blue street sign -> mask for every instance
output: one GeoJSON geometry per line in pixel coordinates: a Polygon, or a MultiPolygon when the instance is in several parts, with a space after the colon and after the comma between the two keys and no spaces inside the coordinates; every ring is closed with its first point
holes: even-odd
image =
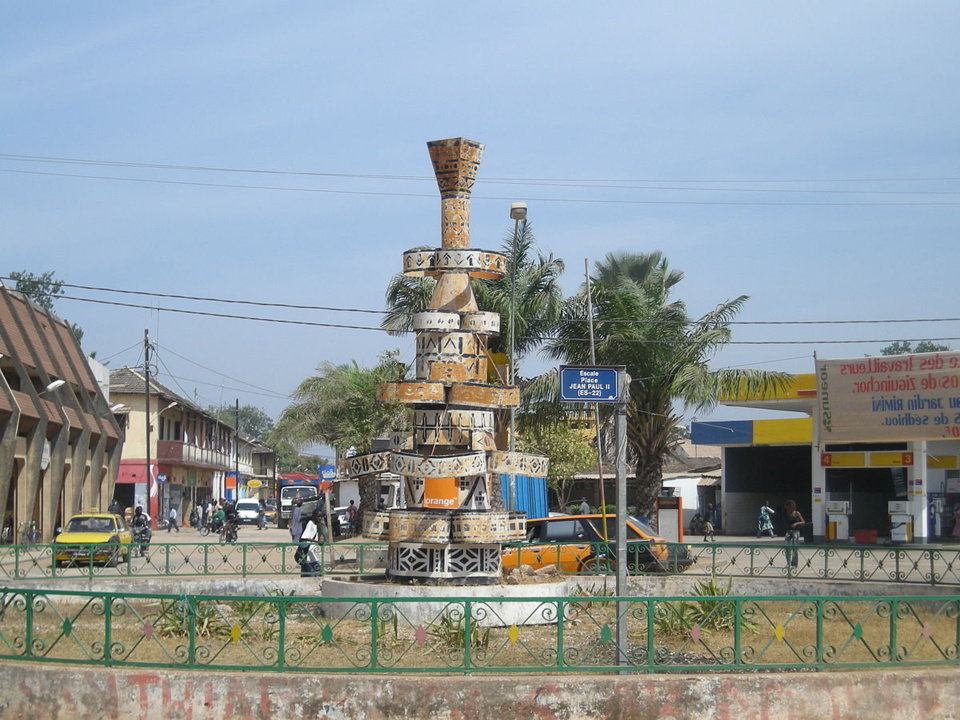
{"type": "Polygon", "coordinates": [[[620,398],[620,390],[619,383],[620,369],[615,367],[577,366],[560,366],[561,401],[568,402],[617,402],[620,398]]]}

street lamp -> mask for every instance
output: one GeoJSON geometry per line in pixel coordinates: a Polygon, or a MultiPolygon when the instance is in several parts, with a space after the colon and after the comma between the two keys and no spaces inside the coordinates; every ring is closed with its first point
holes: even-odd
{"type": "Polygon", "coordinates": [[[50,392],[59,388],[66,384],[66,381],[62,379],[58,379],[53,381],[46,385],[45,389],[41,392],[50,392]]]}
{"type": "MultiPolygon", "coordinates": [[[[521,220],[525,220],[527,213],[527,207],[525,203],[512,203],[510,211],[510,216],[515,222],[512,250],[511,271],[511,290],[509,340],[509,386],[514,386],[516,378],[515,367],[515,350],[516,300],[516,287],[517,261],[519,237],[519,225],[521,220]]],[[[510,409],[509,450],[512,454],[515,450],[515,431],[516,409],[514,405],[510,409]]],[[[515,511],[516,483],[515,473],[511,472],[509,479],[509,487],[508,510],[515,511]]]]}

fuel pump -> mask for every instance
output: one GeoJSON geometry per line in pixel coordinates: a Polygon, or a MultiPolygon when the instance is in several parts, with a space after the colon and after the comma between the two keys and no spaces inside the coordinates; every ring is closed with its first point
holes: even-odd
{"type": "Polygon", "coordinates": [[[890,517],[891,533],[891,541],[895,543],[913,542],[913,517],[909,512],[909,505],[908,501],[888,501],[888,512],[890,517]]]}
{"type": "Polygon", "coordinates": [[[850,538],[850,526],[849,517],[851,513],[851,505],[849,501],[830,501],[826,503],[826,510],[828,523],[827,528],[827,540],[831,541],[848,542],[850,538]]]}

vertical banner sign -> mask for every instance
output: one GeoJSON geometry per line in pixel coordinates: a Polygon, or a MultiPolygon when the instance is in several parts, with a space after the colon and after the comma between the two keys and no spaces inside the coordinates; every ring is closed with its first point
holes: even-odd
{"type": "Polygon", "coordinates": [[[960,351],[816,361],[819,410],[819,428],[821,442],[936,440],[960,438],[960,351]]]}

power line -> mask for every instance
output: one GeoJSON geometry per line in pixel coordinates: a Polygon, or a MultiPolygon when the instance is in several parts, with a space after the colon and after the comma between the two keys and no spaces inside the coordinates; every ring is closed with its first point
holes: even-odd
{"type": "Polygon", "coordinates": [[[164,347],[163,349],[173,355],[204,370],[217,374],[224,378],[237,382],[265,393],[271,394],[276,397],[281,398],[289,397],[289,394],[281,393],[249,383],[245,381],[226,375],[219,371],[215,370],[184,356],[179,354],[172,350],[164,347]]]}
{"type": "Polygon", "coordinates": [[[94,299],[88,298],[82,298],[63,295],[57,298],[61,299],[89,303],[173,313],[231,319],[316,327],[324,327],[340,329],[367,330],[375,330],[379,332],[384,332],[381,327],[359,326],[329,323],[248,316],[234,315],[226,313],[215,313],[203,311],[163,307],[94,299]]]}
{"type": "MultiPolygon", "coordinates": [[[[385,332],[381,327],[361,326],[298,320],[293,320],[235,315],[202,311],[159,307],[85,298],[78,298],[67,296],[58,296],[59,298],[89,303],[192,315],[302,326],[385,332]]],[[[960,337],[940,337],[936,338],[903,338],[881,339],[839,340],[748,341],[732,340],[724,345],[804,345],[827,344],[866,344],[902,342],[942,342],[959,341],[960,337]]],[[[661,340],[621,339],[616,342],[635,344],[659,344],[665,342],[661,340]]],[[[549,336],[530,338],[545,341],[559,339],[549,336]]],[[[666,341],[667,342],[688,342],[685,339],[666,341]]],[[[414,331],[400,331],[406,334],[414,331]]]]}
{"type": "MultiPolygon", "coordinates": [[[[317,177],[424,181],[433,182],[436,178],[429,176],[386,174],[335,173],[329,172],[277,170],[189,165],[100,160],[0,153],[0,160],[62,164],[68,164],[190,171],[317,177]]],[[[550,185],[563,184],[584,184],[587,188],[599,183],[617,184],[612,187],[620,187],[619,183],[660,183],[665,182],[695,184],[709,183],[726,184],[798,184],[915,182],[960,182],[960,177],[841,178],[819,179],[812,178],[790,179],[628,179],[617,180],[606,178],[494,178],[480,179],[480,182],[542,184],[550,185]]]]}
{"type": "MultiPolygon", "coordinates": [[[[529,202],[591,204],[638,205],[723,206],[782,207],[864,207],[949,206],[960,205],[960,201],[931,201],[861,202],[835,201],[830,202],[744,201],[604,199],[530,197],[529,202]]],[[[435,199],[436,193],[411,193],[255,185],[141,178],[73,173],[58,173],[4,168],[0,168],[0,172],[16,174],[154,184],[235,189],[365,196],[426,198],[435,199]]],[[[472,194],[472,199],[504,202],[513,201],[514,197],[472,194]]],[[[782,192],[778,191],[759,191],[764,192],[782,192]]]]}
{"type": "MultiPolygon", "coordinates": [[[[202,302],[208,302],[313,311],[322,311],[384,315],[389,311],[354,308],[347,308],[230,299],[112,288],[75,284],[59,281],[50,281],[49,285],[57,284],[64,287],[102,292],[202,302]]],[[[765,326],[893,324],[960,322],[960,317],[947,317],[945,318],[916,318],[849,320],[804,320],[782,321],[748,321],[734,320],[726,322],[725,325],[765,326]]],[[[604,324],[657,324],[676,325],[680,324],[673,321],[651,321],[617,320],[603,320],[604,324]]],[[[91,302],[99,302],[95,300],[58,294],[57,299],[64,299],[91,302]]],[[[570,324],[586,321],[580,320],[562,321],[570,324]]],[[[228,316],[243,319],[257,319],[241,316],[228,316]]],[[[14,278],[0,277],[0,280],[14,280],[14,278]]],[[[693,320],[685,324],[694,325],[697,321],[693,320]]],[[[152,306],[132,305],[141,308],[152,306]]],[[[108,305],[108,301],[99,301],[108,305]]]]}

